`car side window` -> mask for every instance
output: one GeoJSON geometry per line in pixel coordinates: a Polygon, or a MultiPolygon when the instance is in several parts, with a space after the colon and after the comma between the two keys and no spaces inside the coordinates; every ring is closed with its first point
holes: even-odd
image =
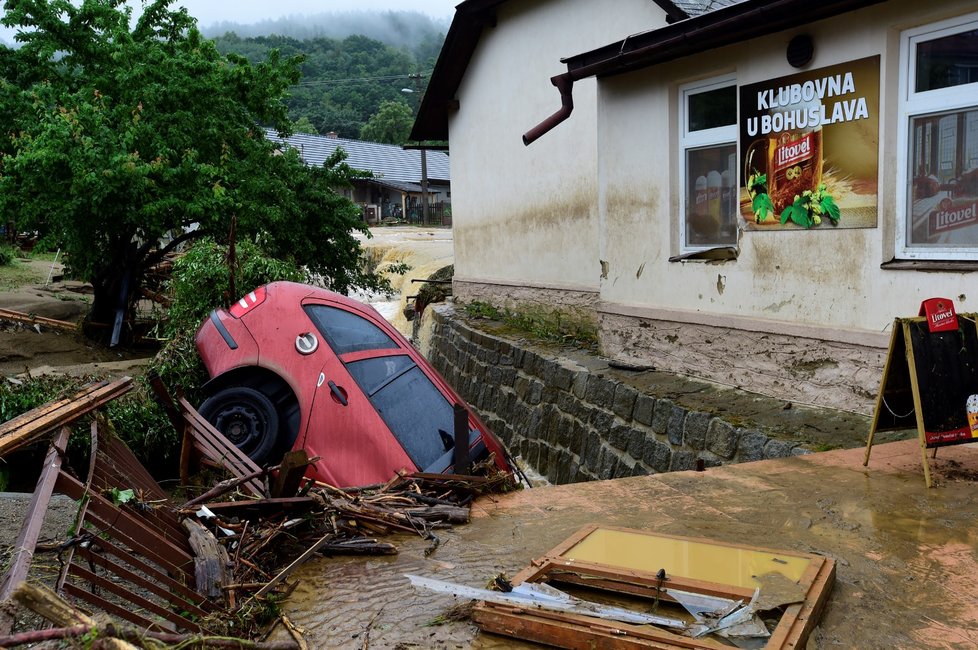
{"type": "Polygon", "coordinates": [[[396,349],[400,346],[379,327],[362,317],[345,310],[325,305],[305,305],[305,311],[332,349],[335,354],[339,355],[366,350],[396,349]]]}
{"type": "Polygon", "coordinates": [[[454,428],[454,413],[452,405],[410,357],[397,355],[365,359],[345,364],[348,370],[417,467],[426,470],[451,448],[454,428]]]}

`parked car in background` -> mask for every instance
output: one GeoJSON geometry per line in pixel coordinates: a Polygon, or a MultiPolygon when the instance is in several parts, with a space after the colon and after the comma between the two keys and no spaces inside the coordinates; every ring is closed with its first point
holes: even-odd
{"type": "MultiPolygon", "coordinates": [[[[386,482],[401,470],[439,473],[453,472],[455,405],[465,403],[401,334],[370,306],[324,289],[291,282],[275,282],[256,289],[226,309],[216,309],[197,331],[196,344],[211,378],[204,388],[209,395],[199,408],[201,414],[258,464],[276,462],[287,450],[304,448],[310,457],[320,457],[307,475],[335,486],[344,487],[386,482]]],[[[512,464],[502,445],[467,406],[469,456],[475,464],[492,456],[496,469],[512,473],[512,464]]]]}

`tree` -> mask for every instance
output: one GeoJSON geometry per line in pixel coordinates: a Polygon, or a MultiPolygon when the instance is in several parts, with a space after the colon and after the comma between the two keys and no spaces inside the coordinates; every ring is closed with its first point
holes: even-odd
{"type": "Polygon", "coordinates": [[[293,128],[296,133],[300,133],[318,135],[318,132],[307,116],[303,115],[296,120],[293,125],[293,128]]]}
{"type": "Polygon", "coordinates": [[[413,124],[414,118],[412,111],[405,103],[397,101],[385,101],[380,104],[377,113],[371,116],[360,132],[360,139],[368,141],[391,144],[402,144],[407,141],[413,124]]]}
{"type": "Polygon", "coordinates": [[[322,169],[308,169],[293,150],[278,156],[258,124],[270,125],[287,135],[290,124],[283,98],[299,78],[300,57],[284,58],[271,49],[264,61],[252,64],[237,54],[224,56],[202,35],[185,9],[171,10],[172,0],[148,1],[136,22],[122,0],[7,0],[3,25],[20,28],[21,49],[0,48],[0,115],[7,137],[0,137],[0,208],[23,228],[37,229],[49,243],[63,247],[69,271],[94,284],[92,321],[111,324],[117,309],[131,307],[145,271],[182,242],[208,235],[225,242],[231,234],[258,242],[266,250],[323,275],[330,286],[341,292],[355,286],[377,287],[380,280],[360,270],[361,247],[351,231],[364,230],[357,207],[332,189],[349,182],[354,174],[337,155],[322,169]]]}

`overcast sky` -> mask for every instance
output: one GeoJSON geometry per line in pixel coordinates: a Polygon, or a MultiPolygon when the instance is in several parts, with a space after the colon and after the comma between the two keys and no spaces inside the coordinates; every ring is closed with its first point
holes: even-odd
{"type": "MultiPolygon", "coordinates": [[[[463,0],[254,0],[177,0],[173,5],[186,7],[191,15],[197,18],[201,29],[222,21],[230,21],[245,24],[289,16],[354,11],[418,11],[437,19],[450,19],[454,14],[454,7],[463,0]]],[[[12,44],[14,31],[0,25],[0,39],[12,44]]],[[[140,3],[136,0],[129,0],[138,9],[140,3]]]]}

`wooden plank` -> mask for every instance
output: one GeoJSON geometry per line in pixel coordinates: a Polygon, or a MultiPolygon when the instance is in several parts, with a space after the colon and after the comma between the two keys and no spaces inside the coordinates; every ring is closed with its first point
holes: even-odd
{"type": "Polygon", "coordinates": [[[335,538],[334,533],[329,533],[318,540],[297,558],[258,591],[254,594],[254,598],[258,598],[267,594],[290,575],[296,569],[308,560],[312,555],[323,547],[326,543],[335,538]]]}
{"type": "MultiPolygon", "coordinates": [[[[40,476],[24,517],[22,527],[13,548],[8,568],[0,588],[0,603],[8,601],[17,585],[24,581],[27,577],[45,515],[61,468],[61,458],[65,451],[70,434],[69,427],[62,427],[55,439],[49,447],[40,476]]],[[[5,608],[0,608],[0,634],[5,635],[10,633],[14,621],[5,608]]]]}
{"type": "Polygon", "coordinates": [[[75,332],[79,331],[79,324],[35,315],[8,309],[0,309],[0,320],[4,320],[31,325],[42,325],[48,328],[60,331],[69,332],[75,332]]]}
{"type": "MultiPolygon", "coordinates": [[[[245,454],[232,443],[206,420],[196,410],[186,399],[181,397],[178,401],[182,415],[191,428],[190,434],[194,441],[195,447],[209,459],[225,467],[237,477],[248,475],[261,469],[245,454]]],[[[244,484],[255,496],[265,496],[264,487],[259,481],[251,481],[244,484]]]]}
{"type": "Polygon", "coordinates": [[[194,552],[194,559],[196,586],[198,592],[211,599],[222,598],[221,586],[229,583],[227,572],[230,561],[226,549],[220,545],[212,533],[196,520],[188,518],[182,521],[189,534],[189,542],[194,552]]]}
{"type": "MultiPolygon", "coordinates": [[[[98,609],[147,630],[166,631],[173,631],[176,627],[172,625],[163,625],[160,621],[144,616],[130,608],[125,607],[117,603],[96,595],[69,582],[64,585],[63,593],[88,603],[98,609]]],[[[194,632],[198,631],[191,627],[187,630],[194,632]]],[[[194,624],[188,621],[189,626],[194,624]]]]}
{"type": "Polygon", "coordinates": [[[307,453],[303,448],[298,450],[287,452],[283,457],[277,474],[272,482],[269,495],[274,498],[295,496],[302,482],[309,461],[307,453]]]}
{"type": "Polygon", "coordinates": [[[85,547],[79,547],[76,552],[91,566],[98,566],[134,586],[154,594],[158,597],[180,609],[199,617],[207,616],[207,611],[197,605],[198,601],[207,602],[202,596],[193,590],[187,589],[167,576],[157,573],[150,579],[144,575],[146,569],[154,568],[142,562],[131,555],[127,559],[136,570],[134,571],[119,563],[111,561],[103,555],[96,553],[85,547]]]}
{"type": "Polygon", "coordinates": [[[283,512],[302,512],[316,507],[321,503],[311,497],[291,497],[287,498],[248,500],[229,502],[208,503],[204,505],[215,514],[225,518],[234,517],[252,519],[283,512]]]}
{"type": "Polygon", "coordinates": [[[644,649],[667,650],[729,650],[730,647],[708,638],[695,639],[682,636],[654,626],[641,626],[563,613],[540,610],[531,610],[492,603],[480,603],[473,609],[472,617],[482,630],[520,639],[571,650],[590,650],[594,648],[612,650],[631,650],[644,649]]]}
{"type": "Polygon", "coordinates": [[[125,377],[111,383],[101,382],[91,384],[71,398],[49,403],[0,425],[0,457],[8,454],[42,437],[56,428],[67,425],[82,416],[102,406],[106,403],[128,392],[132,386],[132,378],[125,377]]]}
{"type": "Polygon", "coordinates": [[[83,485],[76,480],[62,473],[58,480],[58,489],[77,501],[87,497],[89,504],[87,520],[96,526],[99,532],[109,533],[116,540],[135,551],[141,554],[168,571],[192,573],[193,559],[186,538],[178,540],[162,538],[148,531],[142,523],[101,496],[87,491],[83,485]]]}
{"type": "MultiPolygon", "coordinates": [[[[180,614],[158,603],[128,589],[123,585],[98,574],[78,564],[73,564],[70,570],[71,574],[83,581],[100,589],[118,596],[131,608],[136,608],[144,610],[172,623],[178,628],[190,629],[191,622],[180,614]]],[[[92,595],[97,595],[92,591],[92,595]]]]}
{"type": "Polygon", "coordinates": [[[914,353],[911,337],[909,322],[904,321],[902,325],[903,329],[906,349],[906,356],[909,369],[915,415],[918,431],[918,435],[926,487],[931,489],[932,483],[928,459],[926,455],[927,449],[926,430],[914,353]]]}

